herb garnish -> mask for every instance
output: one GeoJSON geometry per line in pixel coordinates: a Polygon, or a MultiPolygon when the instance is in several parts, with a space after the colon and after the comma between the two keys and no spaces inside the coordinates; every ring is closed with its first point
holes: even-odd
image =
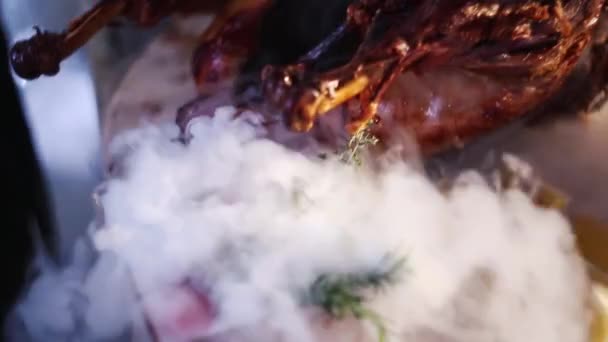
{"type": "Polygon", "coordinates": [[[365,299],[361,292],[365,290],[378,290],[397,281],[397,277],[405,264],[405,259],[399,259],[391,265],[388,269],[378,270],[374,270],[357,274],[333,275],[322,275],[315,282],[311,288],[310,296],[312,303],[324,309],[326,313],[337,319],[341,319],[350,314],[357,319],[369,320],[378,330],[379,342],[384,342],[386,339],[386,328],[380,316],[373,311],[365,307],[365,299]]]}
{"type": "Polygon", "coordinates": [[[355,163],[355,165],[359,166],[362,164],[361,155],[362,150],[366,147],[371,145],[375,145],[380,141],[371,132],[371,127],[374,123],[374,120],[370,120],[363,129],[360,130],[350,138],[345,151],[341,153],[340,160],[348,164],[355,163]]]}

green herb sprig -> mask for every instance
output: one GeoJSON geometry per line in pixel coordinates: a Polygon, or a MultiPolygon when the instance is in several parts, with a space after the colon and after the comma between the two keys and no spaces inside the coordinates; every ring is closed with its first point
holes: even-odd
{"type": "Polygon", "coordinates": [[[365,290],[379,290],[386,286],[396,282],[400,273],[403,269],[405,264],[406,259],[399,259],[387,269],[381,270],[374,270],[359,274],[331,275],[323,275],[318,278],[311,288],[311,299],[313,304],[323,308],[326,313],[338,319],[341,319],[349,315],[361,320],[367,320],[375,326],[378,332],[379,342],[386,342],[386,328],[380,316],[376,313],[365,306],[365,302],[366,298],[360,293],[365,290]]]}
{"type": "Polygon", "coordinates": [[[370,120],[363,129],[360,130],[350,138],[345,150],[345,151],[340,154],[340,160],[345,163],[350,164],[354,163],[356,166],[360,166],[362,164],[361,155],[362,150],[367,147],[371,145],[376,145],[380,140],[371,133],[371,127],[374,123],[374,120],[370,120]]]}

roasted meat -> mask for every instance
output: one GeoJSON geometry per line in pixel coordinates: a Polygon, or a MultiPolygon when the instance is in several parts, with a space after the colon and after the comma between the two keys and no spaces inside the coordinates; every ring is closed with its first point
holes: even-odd
{"type": "MultiPolygon", "coordinates": [[[[527,118],[539,113],[558,110],[585,111],[602,103],[607,71],[606,46],[605,0],[504,0],[500,1],[470,0],[334,0],[330,1],[242,0],[206,2],[180,1],[151,1],[103,0],[98,6],[77,20],[62,35],[39,31],[31,40],[17,43],[12,52],[14,70],[23,77],[31,78],[58,73],[60,62],[113,17],[123,15],[142,25],[154,24],[169,13],[219,9],[216,19],[201,37],[200,45],[193,57],[193,76],[204,99],[216,84],[235,79],[234,88],[235,101],[246,109],[264,104],[264,111],[283,117],[287,126],[298,133],[310,131],[321,116],[335,109],[343,114],[347,132],[352,135],[367,128],[385,142],[396,132],[408,132],[413,134],[424,152],[430,154],[463,144],[497,129],[519,118],[527,118]]],[[[178,123],[186,131],[188,121],[195,116],[186,108],[178,118],[178,123]]]]}

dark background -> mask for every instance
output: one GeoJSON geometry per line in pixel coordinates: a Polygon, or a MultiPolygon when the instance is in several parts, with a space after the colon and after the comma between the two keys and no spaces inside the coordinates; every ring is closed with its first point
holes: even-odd
{"type": "MultiPolygon", "coordinates": [[[[2,60],[2,118],[0,126],[0,153],[2,160],[0,164],[0,192],[3,198],[0,244],[0,268],[4,285],[0,291],[0,305],[3,324],[8,312],[23,292],[31,262],[34,256],[35,241],[45,242],[40,246],[50,247],[53,230],[48,199],[42,176],[18,93],[15,87],[9,67],[8,60],[7,43],[3,32],[1,36],[2,60]]],[[[3,335],[1,340],[7,340],[3,335]]]]}

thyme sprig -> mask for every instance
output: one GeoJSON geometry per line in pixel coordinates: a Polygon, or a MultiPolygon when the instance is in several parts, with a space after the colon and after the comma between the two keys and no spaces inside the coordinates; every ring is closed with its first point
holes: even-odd
{"type": "Polygon", "coordinates": [[[359,167],[362,163],[361,156],[361,152],[367,147],[371,145],[376,145],[380,140],[371,133],[371,127],[374,123],[374,120],[370,120],[370,121],[366,123],[365,127],[361,129],[350,138],[346,147],[344,151],[340,154],[340,160],[345,163],[350,164],[354,164],[359,167]]]}
{"type": "Polygon", "coordinates": [[[387,269],[377,269],[357,274],[331,275],[323,275],[318,278],[311,288],[311,299],[313,304],[323,308],[326,313],[338,319],[351,315],[357,319],[362,320],[366,320],[373,324],[378,332],[379,342],[384,342],[386,339],[386,328],[380,316],[376,313],[365,306],[365,298],[361,292],[365,290],[379,290],[386,286],[393,284],[398,280],[398,276],[403,269],[405,264],[406,259],[399,259],[387,269]]]}

